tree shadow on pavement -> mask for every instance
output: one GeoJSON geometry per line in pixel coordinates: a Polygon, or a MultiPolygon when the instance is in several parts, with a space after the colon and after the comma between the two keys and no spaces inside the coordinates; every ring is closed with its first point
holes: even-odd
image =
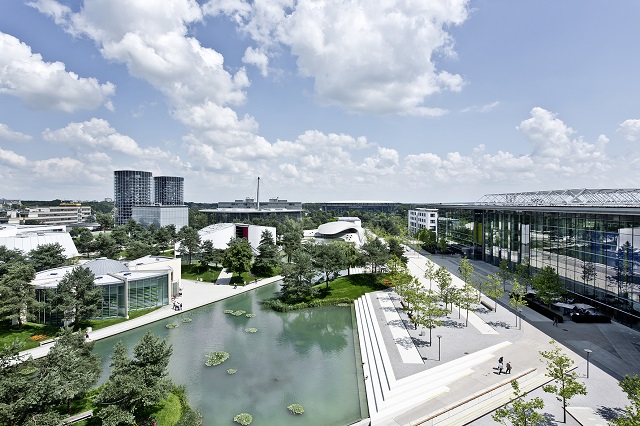
{"type": "Polygon", "coordinates": [[[465,328],[465,326],[464,322],[461,322],[453,320],[445,320],[443,326],[444,324],[444,327],[461,329],[465,328]]]}
{"type": "Polygon", "coordinates": [[[614,408],[610,407],[605,407],[601,406],[594,410],[599,415],[608,421],[612,421],[618,418],[625,413],[624,409],[617,407],[614,408]]]}

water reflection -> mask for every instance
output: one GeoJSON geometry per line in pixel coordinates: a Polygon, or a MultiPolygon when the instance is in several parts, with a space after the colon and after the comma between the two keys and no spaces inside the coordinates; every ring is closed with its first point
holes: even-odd
{"type": "Polygon", "coordinates": [[[290,345],[298,354],[306,356],[315,345],[325,354],[343,351],[348,345],[347,328],[351,321],[350,315],[338,314],[332,309],[322,308],[320,309],[310,309],[289,313],[288,317],[284,319],[282,332],[278,335],[278,342],[282,345],[290,345]]]}

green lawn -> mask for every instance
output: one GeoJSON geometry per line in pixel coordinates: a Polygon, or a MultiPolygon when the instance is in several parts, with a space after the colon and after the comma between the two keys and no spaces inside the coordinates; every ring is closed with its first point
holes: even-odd
{"type": "Polygon", "coordinates": [[[222,269],[221,267],[215,267],[211,266],[205,267],[199,264],[194,264],[190,265],[182,265],[182,271],[181,278],[185,279],[194,280],[198,280],[198,282],[201,277],[203,282],[215,283],[222,269]]]}
{"type": "Polygon", "coordinates": [[[81,321],[79,325],[81,329],[85,329],[88,327],[92,327],[93,330],[97,330],[103,328],[120,323],[145,315],[159,309],[159,307],[154,307],[147,309],[129,312],[129,319],[123,318],[123,317],[103,319],[98,319],[85,321],[81,321]]]}
{"type": "Polygon", "coordinates": [[[0,347],[6,345],[10,344],[17,339],[26,345],[21,349],[24,350],[34,348],[38,346],[40,341],[46,340],[55,337],[58,333],[60,329],[58,327],[42,325],[43,324],[27,323],[23,324],[22,330],[18,330],[17,326],[10,326],[7,321],[0,322],[0,347]]]}
{"type": "Polygon", "coordinates": [[[366,293],[386,289],[388,287],[382,283],[382,276],[378,276],[375,282],[370,274],[355,274],[348,276],[340,277],[334,280],[329,281],[329,289],[326,289],[326,284],[322,283],[315,286],[320,293],[317,299],[327,300],[347,298],[351,300],[355,300],[366,293]]]}

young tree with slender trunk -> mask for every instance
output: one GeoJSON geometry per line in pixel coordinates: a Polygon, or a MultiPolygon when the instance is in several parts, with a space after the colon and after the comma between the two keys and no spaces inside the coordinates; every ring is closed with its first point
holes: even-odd
{"type": "Polygon", "coordinates": [[[503,291],[506,291],[506,282],[512,277],[512,273],[509,268],[509,263],[507,259],[502,259],[499,264],[499,270],[496,275],[499,277],[502,283],[503,287],[503,291]]]}
{"type": "Polygon", "coordinates": [[[476,291],[474,287],[466,281],[462,289],[460,289],[459,302],[459,307],[466,310],[466,317],[465,326],[468,326],[469,310],[476,301],[477,300],[476,291]]]}
{"type": "Polygon", "coordinates": [[[521,322],[522,320],[521,315],[523,308],[527,305],[527,301],[524,296],[525,292],[524,288],[520,284],[518,280],[514,278],[511,292],[509,301],[510,305],[516,313],[516,326],[518,326],[518,318],[520,315],[520,328],[521,326],[521,322]]]}
{"type": "Polygon", "coordinates": [[[615,426],[635,426],[640,425],[640,378],[635,372],[632,376],[626,375],[623,380],[619,382],[619,385],[627,396],[629,400],[632,404],[625,406],[625,412],[611,422],[615,426]]]}
{"type": "Polygon", "coordinates": [[[511,383],[514,393],[514,397],[510,399],[510,402],[504,406],[496,410],[492,417],[493,420],[501,424],[505,425],[507,420],[514,426],[534,426],[544,420],[544,416],[536,410],[544,409],[544,402],[541,398],[537,397],[527,401],[524,400],[528,392],[521,391],[517,380],[513,380],[511,383]]]}
{"type": "Polygon", "coordinates": [[[429,343],[431,346],[432,338],[432,330],[437,327],[443,325],[444,321],[440,320],[439,318],[447,313],[447,309],[440,307],[439,300],[435,292],[431,290],[423,290],[415,305],[414,315],[415,323],[429,329],[429,343]]]}
{"type": "Polygon", "coordinates": [[[426,262],[425,268],[425,272],[424,277],[428,279],[429,279],[429,288],[431,291],[432,287],[432,282],[436,277],[436,270],[437,272],[436,264],[430,259],[432,258],[428,258],[426,262]]]}
{"type": "Polygon", "coordinates": [[[554,380],[552,384],[543,385],[542,389],[546,392],[555,394],[557,399],[562,402],[563,412],[563,422],[566,423],[566,409],[569,404],[569,400],[576,395],[587,395],[586,385],[578,381],[578,376],[576,372],[572,370],[574,363],[573,359],[563,353],[554,340],[549,341],[554,348],[549,351],[540,351],[540,355],[545,359],[547,365],[546,370],[546,375],[554,380]]]}
{"type": "Polygon", "coordinates": [[[452,279],[451,275],[448,271],[445,266],[440,266],[437,270],[435,274],[435,280],[437,284],[439,296],[444,303],[446,308],[451,298],[452,288],[452,279]]]}
{"type": "Polygon", "coordinates": [[[487,276],[486,283],[486,292],[487,296],[494,299],[494,311],[497,312],[497,299],[502,297],[504,293],[503,285],[499,277],[493,274],[487,276]]]}

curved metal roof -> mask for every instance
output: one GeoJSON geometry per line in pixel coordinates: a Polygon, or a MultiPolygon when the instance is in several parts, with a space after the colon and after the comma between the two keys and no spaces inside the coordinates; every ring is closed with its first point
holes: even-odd
{"type": "Polygon", "coordinates": [[[88,261],[80,266],[87,268],[93,272],[95,276],[105,275],[109,274],[125,272],[129,271],[129,268],[123,263],[116,260],[105,258],[99,258],[94,260],[88,261]]]}

